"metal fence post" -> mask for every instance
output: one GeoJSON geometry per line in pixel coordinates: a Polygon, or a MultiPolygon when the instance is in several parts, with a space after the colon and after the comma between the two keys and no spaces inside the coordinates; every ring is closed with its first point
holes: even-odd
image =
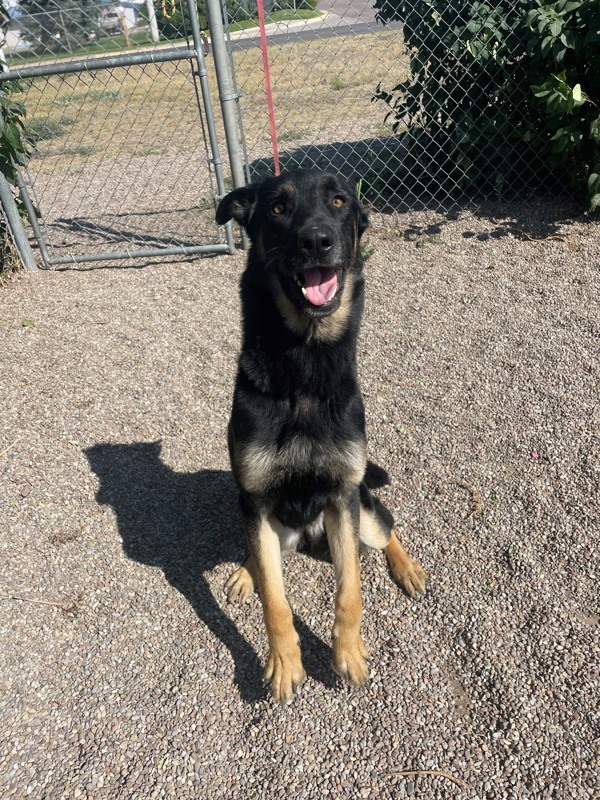
{"type": "Polygon", "coordinates": [[[16,203],[9,184],[5,176],[0,173],[0,203],[6,218],[9,230],[23,264],[26,269],[37,270],[37,265],[21,219],[17,207],[16,203]]]}
{"type": "Polygon", "coordinates": [[[233,187],[238,188],[246,184],[243,159],[237,122],[236,105],[239,95],[235,92],[230,74],[223,22],[219,0],[205,0],[211,38],[211,45],[215,66],[228,153],[231,167],[233,187]]]}
{"type": "MultiPolygon", "coordinates": [[[[190,23],[198,67],[198,75],[200,82],[210,143],[219,199],[225,195],[225,187],[222,168],[222,162],[220,158],[211,99],[210,94],[204,56],[204,45],[201,35],[197,15],[196,0],[187,0],[190,18],[190,23]]],[[[232,226],[228,224],[225,231],[230,253],[236,251],[233,237],[232,226]]]]}

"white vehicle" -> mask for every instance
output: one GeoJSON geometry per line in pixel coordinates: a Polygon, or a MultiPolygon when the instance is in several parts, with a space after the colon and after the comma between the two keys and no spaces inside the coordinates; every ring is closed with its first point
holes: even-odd
{"type": "Polygon", "coordinates": [[[113,35],[118,34],[123,32],[123,24],[122,19],[123,15],[116,9],[107,9],[101,13],[100,24],[101,28],[107,33],[113,35]]]}

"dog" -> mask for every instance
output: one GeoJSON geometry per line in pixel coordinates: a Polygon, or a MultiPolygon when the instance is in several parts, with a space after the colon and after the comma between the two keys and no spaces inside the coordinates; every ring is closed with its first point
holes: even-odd
{"type": "Polygon", "coordinates": [[[251,245],[240,284],[243,336],[228,432],[228,444],[232,470],[239,490],[239,504],[249,551],[248,558],[225,585],[230,602],[245,602],[257,588],[262,604],[270,651],[264,674],[275,700],[287,705],[305,678],[297,632],[284,590],[281,553],[312,545],[326,536],[336,579],[333,649],[334,672],[358,687],[368,679],[368,651],[360,633],[362,606],[359,567],[359,546],[384,550],[392,577],[410,597],[424,591],[425,575],[419,564],[408,556],[394,533],[392,515],[370,491],[386,474],[367,459],[364,406],[357,379],[356,349],[364,298],[364,273],[360,242],[369,219],[351,187],[341,177],[312,170],[299,170],[260,180],[226,194],[217,207],[216,220],[219,225],[235,219],[247,232],[251,245]]]}

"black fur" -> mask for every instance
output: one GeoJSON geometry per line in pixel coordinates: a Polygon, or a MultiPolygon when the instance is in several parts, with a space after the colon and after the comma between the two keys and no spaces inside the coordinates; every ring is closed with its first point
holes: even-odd
{"type": "MultiPolygon", "coordinates": [[[[364,301],[363,263],[358,242],[369,222],[351,187],[337,177],[313,171],[299,171],[237,189],[224,198],[217,209],[217,223],[234,218],[248,231],[252,244],[241,282],[243,338],[230,425],[230,452],[233,471],[239,485],[241,506],[266,515],[274,513],[285,526],[300,530],[318,518],[332,496],[345,492],[346,472],[327,467],[327,454],[339,452],[348,443],[365,444],[364,407],[357,380],[356,345],[364,301]],[[237,453],[248,446],[272,453],[283,453],[292,440],[301,443],[301,453],[293,456],[256,491],[249,489],[239,466],[237,453]],[[331,307],[312,308],[293,279],[301,270],[317,266],[337,269],[339,288],[331,307]],[[327,318],[334,318],[334,335],[327,336],[327,318]],[[344,310],[344,292],[351,297],[344,310]],[[315,461],[325,466],[316,470],[315,461]]],[[[375,485],[385,484],[385,472],[371,464],[370,475],[375,485]]],[[[366,485],[364,481],[360,491],[370,509],[377,511],[366,485]]],[[[386,527],[391,527],[386,511],[386,527]]]]}
{"type": "Polygon", "coordinates": [[[234,394],[228,439],[232,470],[239,488],[239,502],[250,554],[225,584],[230,602],[243,602],[259,588],[270,646],[265,675],[275,699],[287,703],[305,676],[291,610],[286,599],[280,564],[281,550],[304,549],[326,540],[332,555],[337,587],[332,635],[334,670],[357,686],[368,680],[367,649],[359,633],[362,608],[358,560],[360,545],[384,551],[393,578],[412,597],[424,590],[425,573],[409,558],[393,532],[393,516],[369,490],[388,484],[386,471],[367,461],[364,406],[357,379],[357,339],[364,302],[364,267],[359,243],[368,219],[351,187],[339,178],[314,171],[298,171],[235,190],[223,198],[216,212],[219,224],[235,218],[248,232],[252,244],[240,283],[243,319],[243,339],[234,394]]]}

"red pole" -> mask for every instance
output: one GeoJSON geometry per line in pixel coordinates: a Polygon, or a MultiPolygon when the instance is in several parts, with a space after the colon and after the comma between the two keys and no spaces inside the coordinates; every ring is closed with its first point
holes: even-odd
{"type": "Polygon", "coordinates": [[[257,5],[260,31],[265,87],[266,91],[270,126],[270,133],[271,137],[275,171],[277,177],[280,173],[280,169],[277,136],[275,122],[274,109],[271,85],[269,64],[268,59],[263,0],[258,0],[257,5]]]}

